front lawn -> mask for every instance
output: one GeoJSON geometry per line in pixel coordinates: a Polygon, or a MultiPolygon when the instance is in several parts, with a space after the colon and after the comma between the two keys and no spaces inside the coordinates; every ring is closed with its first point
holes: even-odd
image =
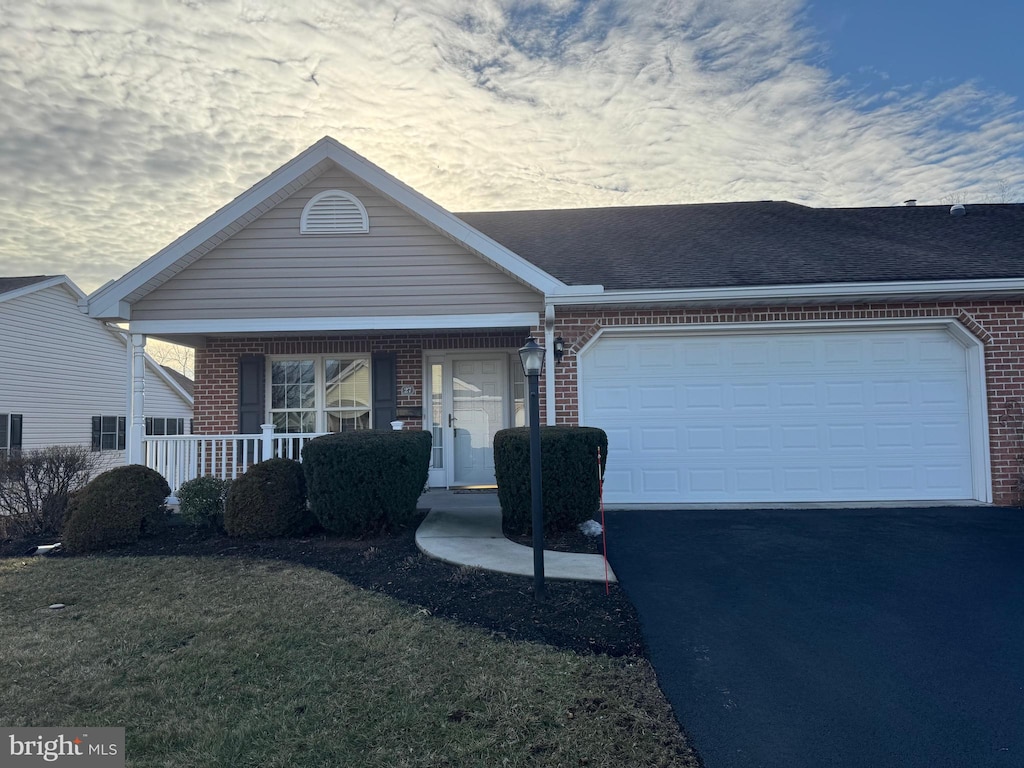
{"type": "Polygon", "coordinates": [[[162,556],[0,559],[0,723],[9,726],[126,726],[129,766],[524,766],[696,766],[647,663],[640,658],[582,654],[510,639],[436,618],[428,610],[353,586],[332,573],[289,562],[245,557],[162,556]]]}

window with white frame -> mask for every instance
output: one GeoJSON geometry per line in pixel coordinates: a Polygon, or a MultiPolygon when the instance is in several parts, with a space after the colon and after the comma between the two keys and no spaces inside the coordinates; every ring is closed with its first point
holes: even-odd
{"type": "Polygon", "coordinates": [[[125,416],[93,416],[92,421],[92,443],[91,447],[93,451],[125,450],[125,416]]]}
{"type": "Polygon", "coordinates": [[[364,356],[324,355],[270,359],[269,364],[269,413],[276,432],[286,433],[346,431],[371,428],[371,400],[369,359],[364,356]]]}
{"type": "Polygon", "coordinates": [[[22,444],[22,415],[18,414],[0,414],[0,459],[4,459],[8,456],[21,450],[22,444]]]}
{"type": "Polygon", "coordinates": [[[151,436],[172,436],[185,434],[184,429],[184,418],[147,417],[145,420],[145,427],[146,435],[151,436]]]}

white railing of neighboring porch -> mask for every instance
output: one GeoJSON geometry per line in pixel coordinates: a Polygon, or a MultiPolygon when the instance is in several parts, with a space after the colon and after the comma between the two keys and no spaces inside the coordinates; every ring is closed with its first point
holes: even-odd
{"type": "Polygon", "coordinates": [[[263,424],[262,434],[150,436],[144,438],[145,465],[163,475],[174,493],[186,481],[205,475],[212,475],[221,479],[235,479],[252,465],[269,458],[280,457],[300,460],[302,449],[306,443],[325,433],[275,433],[273,424],[263,424]]]}

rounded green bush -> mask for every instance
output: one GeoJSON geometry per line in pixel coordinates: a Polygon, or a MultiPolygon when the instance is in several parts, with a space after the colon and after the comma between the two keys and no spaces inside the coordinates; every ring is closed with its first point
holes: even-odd
{"type": "MultiPolygon", "coordinates": [[[[552,533],[572,530],[597,513],[600,501],[600,478],[604,474],[608,452],[607,435],[603,430],[591,427],[541,426],[540,431],[541,453],[541,478],[545,532],[552,533]]],[[[530,481],[530,453],[529,428],[522,427],[502,430],[496,433],[494,440],[495,471],[504,529],[509,534],[518,535],[532,532],[532,501],[530,481]]]]}
{"type": "Polygon", "coordinates": [[[211,476],[204,476],[187,481],[181,485],[176,494],[179,504],[179,511],[184,521],[196,527],[210,527],[219,531],[224,530],[224,510],[226,498],[231,485],[231,480],[224,480],[211,476]]]}
{"type": "Polygon", "coordinates": [[[303,449],[303,467],[306,473],[311,511],[324,528],[340,535],[354,537],[385,531],[394,531],[409,523],[415,517],[416,503],[427,482],[431,447],[431,433],[424,431],[400,431],[366,430],[331,434],[311,440],[303,449]]]}
{"type": "Polygon", "coordinates": [[[129,465],[109,470],[99,475],[71,497],[67,516],[62,533],[62,544],[69,552],[85,552],[134,543],[140,536],[159,532],[166,526],[167,516],[166,499],[171,493],[165,478],[156,471],[140,465],[129,465]]]}
{"type": "Polygon", "coordinates": [[[256,464],[232,483],[227,495],[224,512],[224,528],[229,536],[276,537],[303,534],[311,528],[313,521],[306,504],[306,486],[302,468],[299,462],[282,458],[275,458],[256,464]]]}

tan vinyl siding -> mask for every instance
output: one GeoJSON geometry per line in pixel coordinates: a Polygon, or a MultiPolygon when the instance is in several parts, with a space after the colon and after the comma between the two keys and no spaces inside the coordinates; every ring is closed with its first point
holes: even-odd
{"type": "Polygon", "coordinates": [[[340,170],[333,168],[241,229],[132,306],[132,320],[244,319],[304,317],[365,317],[525,312],[542,311],[542,296],[447,238],[340,170]],[[368,210],[370,230],[368,234],[330,235],[299,235],[301,210],[311,197],[327,189],[341,189],[355,195],[368,210]]]}
{"type": "MultiPolygon", "coordinates": [[[[55,286],[0,303],[0,413],[19,413],[23,415],[23,450],[32,450],[52,445],[91,445],[92,416],[125,416],[128,359],[126,345],[100,322],[79,312],[76,299],[60,286],[55,286]]],[[[146,377],[146,416],[185,418],[187,427],[193,409],[147,366],[146,377]]],[[[120,451],[103,452],[107,465],[123,463],[125,455],[120,451]]]]}

